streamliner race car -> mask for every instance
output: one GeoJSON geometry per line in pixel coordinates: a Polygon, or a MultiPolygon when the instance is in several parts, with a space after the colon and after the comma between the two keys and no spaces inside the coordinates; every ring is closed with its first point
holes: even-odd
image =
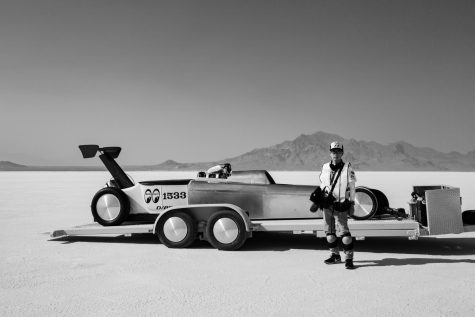
{"type": "MultiPolygon", "coordinates": [[[[120,147],[100,147],[96,145],[80,145],[80,149],[84,158],[91,158],[100,153],[99,157],[113,177],[94,196],[91,203],[91,210],[94,220],[102,226],[84,226],[53,232],[52,237],[109,233],[155,233],[164,245],[176,248],[187,247],[199,237],[208,241],[213,247],[223,250],[238,250],[254,231],[288,231],[296,233],[311,233],[324,237],[322,214],[320,210],[313,214],[309,210],[312,203],[309,198],[316,186],[277,184],[266,170],[232,171],[229,164],[225,165],[226,173],[199,173],[195,179],[152,180],[135,183],[115,161],[121,151],[120,147]]],[[[426,188],[417,188],[428,202],[434,200],[450,200],[452,210],[441,212],[431,204],[422,213],[422,203],[411,215],[410,219],[401,219],[400,211],[396,213],[398,218],[379,220],[370,219],[395,210],[389,207],[388,199],[381,191],[364,187],[356,187],[355,211],[349,223],[352,234],[358,237],[373,236],[406,236],[415,240],[420,235],[447,233],[459,233],[464,231],[460,210],[459,189],[444,186],[426,188]],[[453,226],[440,225],[448,218],[453,226]],[[431,199],[430,191],[435,192],[435,196],[431,199]],[[452,203],[458,198],[457,205],[452,203]]]]}

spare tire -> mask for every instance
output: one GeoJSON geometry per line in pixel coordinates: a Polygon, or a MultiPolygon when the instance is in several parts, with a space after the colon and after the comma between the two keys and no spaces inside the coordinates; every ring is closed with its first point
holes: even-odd
{"type": "Polygon", "coordinates": [[[385,214],[387,210],[388,207],[389,209],[389,202],[387,197],[384,193],[377,189],[372,188],[370,189],[376,197],[378,204],[378,208],[376,212],[376,214],[385,214]]]}
{"type": "Polygon", "coordinates": [[[462,219],[464,224],[473,225],[475,225],[475,210],[467,210],[462,213],[462,219]]]}
{"type": "Polygon", "coordinates": [[[363,220],[368,219],[375,215],[378,209],[378,201],[376,196],[371,189],[364,187],[357,187],[355,191],[355,201],[354,212],[349,216],[352,218],[358,220],[363,220]]]}

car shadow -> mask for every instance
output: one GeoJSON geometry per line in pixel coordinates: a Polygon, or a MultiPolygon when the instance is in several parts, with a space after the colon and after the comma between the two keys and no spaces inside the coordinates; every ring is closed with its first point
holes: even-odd
{"type": "MultiPolygon", "coordinates": [[[[475,238],[465,237],[458,238],[426,237],[413,241],[403,237],[371,237],[361,241],[355,241],[355,252],[384,253],[410,254],[427,255],[441,255],[445,256],[456,255],[475,255],[475,238]]],[[[326,240],[322,238],[317,238],[313,235],[306,234],[296,235],[292,233],[274,232],[255,232],[252,239],[251,237],[238,252],[273,251],[306,250],[327,250],[326,240]]],[[[49,241],[59,241],[65,244],[81,242],[92,243],[124,243],[147,244],[161,244],[156,236],[152,234],[133,234],[129,236],[73,236],[61,237],[49,239],[49,241]]],[[[212,247],[207,241],[197,240],[189,247],[195,249],[212,249],[212,247]]]]}

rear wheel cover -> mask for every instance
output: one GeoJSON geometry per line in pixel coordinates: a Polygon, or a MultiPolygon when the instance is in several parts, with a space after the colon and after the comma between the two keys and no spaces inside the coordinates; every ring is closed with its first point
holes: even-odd
{"type": "Polygon", "coordinates": [[[213,230],[213,234],[216,239],[219,243],[228,244],[234,242],[238,238],[239,232],[239,228],[237,223],[231,218],[224,217],[219,219],[214,223],[213,230]]]}
{"type": "Polygon", "coordinates": [[[182,218],[178,217],[170,217],[164,222],[163,229],[164,236],[169,240],[176,243],[179,242],[184,241],[182,240],[186,238],[188,231],[189,231],[188,226],[184,220],[182,218]]]}
{"type": "Polygon", "coordinates": [[[247,239],[247,234],[244,221],[241,216],[234,211],[230,210],[220,210],[211,215],[207,222],[206,231],[206,236],[209,243],[214,247],[220,250],[230,251],[240,249],[247,239]]]}
{"type": "Polygon", "coordinates": [[[195,241],[197,234],[197,226],[195,221],[188,213],[181,211],[176,212],[165,213],[162,218],[159,219],[155,231],[162,244],[170,248],[184,248],[189,246],[195,241]]]}

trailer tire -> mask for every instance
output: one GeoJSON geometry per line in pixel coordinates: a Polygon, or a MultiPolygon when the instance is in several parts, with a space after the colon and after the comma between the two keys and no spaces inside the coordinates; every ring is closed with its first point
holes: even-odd
{"type": "Polygon", "coordinates": [[[368,219],[374,216],[378,209],[378,201],[376,196],[371,189],[364,187],[357,187],[356,190],[354,212],[349,216],[356,220],[363,220],[368,219]]]}
{"type": "Polygon", "coordinates": [[[129,201],[125,194],[120,189],[113,187],[106,187],[98,191],[94,196],[91,203],[91,210],[94,220],[104,226],[111,226],[120,225],[128,217],[130,209],[129,201]]]}
{"type": "Polygon", "coordinates": [[[195,221],[188,213],[179,211],[175,212],[166,213],[162,218],[160,218],[157,224],[156,233],[161,243],[169,248],[185,248],[192,244],[195,240],[197,235],[197,227],[195,221]]]}
{"type": "Polygon", "coordinates": [[[475,210],[464,210],[462,214],[462,220],[464,224],[473,225],[475,225],[475,210]]]}
{"type": "Polygon", "coordinates": [[[206,232],[207,239],[214,248],[225,251],[232,251],[241,248],[247,239],[246,227],[242,217],[235,212],[230,210],[221,210],[213,213],[207,221],[206,232]]]}

